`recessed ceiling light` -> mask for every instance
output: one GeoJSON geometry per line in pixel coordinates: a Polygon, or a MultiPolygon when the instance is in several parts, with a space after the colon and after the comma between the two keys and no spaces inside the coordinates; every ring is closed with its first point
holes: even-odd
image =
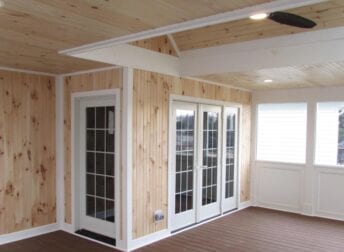
{"type": "Polygon", "coordinates": [[[252,16],[251,14],[250,19],[255,20],[260,20],[264,19],[268,17],[268,14],[266,13],[258,13],[253,15],[252,16]]]}
{"type": "Polygon", "coordinates": [[[274,81],[270,79],[266,79],[265,78],[264,83],[270,83],[274,81]]]}

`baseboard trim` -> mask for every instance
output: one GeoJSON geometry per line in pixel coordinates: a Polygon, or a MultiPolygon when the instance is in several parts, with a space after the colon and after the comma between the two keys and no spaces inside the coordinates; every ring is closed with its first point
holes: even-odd
{"type": "Polygon", "coordinates": [[[40,235],[45,234],[52,232],[57,231],[60,229],[58,224],[56,223],[52,223],[54,224],[50,224],[38,227],[28,229],[11,233],[7,234],[0,235],[0,245],[26,239],[40,235]]]}
{"type": "Polygon", "coordinates": [[[70,233],[74,233],[75,231],[72,224],[64,223],[61,225],[61,229],[66,232],[70,233]]]}
{"type": "Polygon", "coordinates": [[[244,209],[252,206],[252,202],[250,201],[247,201],[239,203],[239,207],[238,210],[243,210],[244,209]]]}
{"type": "Polygon", "coordinates": [[[329,219],[339,221],[344,221],[344,215],[332,214],[327,213],[323,212],[315,211],[314,213],[310,213],[296,209],[296,210],[285,208],[278,206],[278,207],[270,205],[264,204],[258,204],[257,207],[274,210],[284,212],[297,214],[311,217],[329,219]]]}
{"type": "Polygon", "coordinates": [[[141,247],[146,246],[153,243],[161,240],[171,236],[171,233],[166,229],[159,231],[142,237],[135,239],[132,240],[128,245],[128,251],[132,251],[141,247]]]}

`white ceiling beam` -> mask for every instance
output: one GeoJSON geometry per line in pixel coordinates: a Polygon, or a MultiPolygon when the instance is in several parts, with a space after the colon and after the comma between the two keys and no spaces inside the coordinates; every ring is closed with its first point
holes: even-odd
{"type": "Polygon", "coordinates": [[[60,53],[68,55],[85,52],[106,47],[113,46],[150,38],[174,33],[208,26],[247,18],[251,15],[258,12],[267,12],[267,13],[295,8],[314,4],[327,1],[328,0],[276,0],[266,3],[257,5],[210,16],[187,21],[179,23],[156,28],[140,32],[122,36],[98,42],[85,45],[78,47],[60,51],[60,53]]]}
{"type": "Polygon", "coordinates": [[[178,57],[160,53],[150,50],[139,47],[126,44],[121,45],[117,45],[85,52],[74,53],[69,56],[71,56],[88,60],[98,61],[100,62],[134,68],[150,71],[157,72],[170,75],[180,76],[180,62],[178,57]]]}
{"type": "Polygon", "coordinates": [[[168,39],[172,46],[177,56],[180,57],[181,53],[177,44],[172,34],[167,34],[168,39]]]}
{"type": "Polygon", "coordinates": [[[342,50],[344,43],[344,27],[339,27],[323,30],[313,31],[290,35],[286,35],[267,39],[263,39],[233,44],[186,51],[182,52],[180,59],[181,76],[187,77],[221,73],[250,71],[263,69],[292,66],[299,66],[313,64],[318,64],[327,62],[344,61],[344,50],[342,50]]]}

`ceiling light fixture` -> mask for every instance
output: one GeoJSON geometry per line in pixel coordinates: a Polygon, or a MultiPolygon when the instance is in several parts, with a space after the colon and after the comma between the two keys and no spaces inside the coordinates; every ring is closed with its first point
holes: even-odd
{"type": "Polygon", "coordinates": [[[266,79],[265,78],[264,83],[272,83],[274,81],[270,79],[266,79]]]}
{"type": "Polygon", "coordinates": [[[268,14],[266,13],[256,13],[258,14],[254,14],[250,16],[250,19],[255,20],[260,20],[264,19],[268,17],[268,14]]]}

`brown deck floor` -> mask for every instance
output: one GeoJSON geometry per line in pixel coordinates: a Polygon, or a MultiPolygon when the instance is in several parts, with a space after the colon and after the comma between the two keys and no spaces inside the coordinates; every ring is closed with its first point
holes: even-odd
{"type": "MultiPolygon", "coordinates": [[[[294,214],[252,207],[227,216],[187,231],[140,249],[136,251],[143,252],[167,252],[198,251],[202,252],[209,251],[278,251],[344,251],[344,222],[330,220],[303,216],[294,214]]],[[[45,235],[1,246],[0,247],[0,252],[38,252],[42,251],[57,252],[72,252],[84,251],[101,252],[115,251],[115,250],[60,231],[45,235]]]]}

